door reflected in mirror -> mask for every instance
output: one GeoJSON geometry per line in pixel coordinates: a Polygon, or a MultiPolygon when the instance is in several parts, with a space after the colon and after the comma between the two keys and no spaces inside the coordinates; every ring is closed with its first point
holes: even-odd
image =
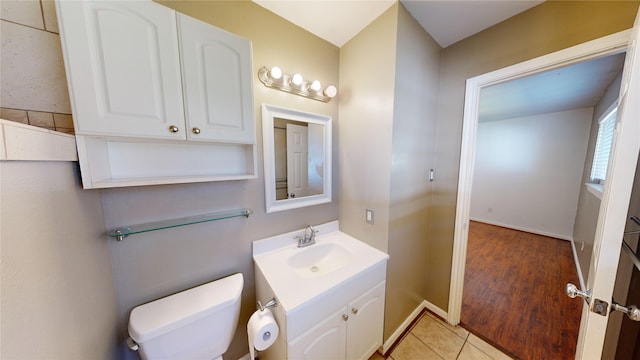
{"type": "Polygon", "coordinates": [[[323,125],[303,122],[280,118],[274,118],[274,125],[275,179],[276,200],[281,200],[306,196],[319,195],[323,193],[324,164],[323,159],[323,125]]]}
{"type": "Polygon", "coordinates": [[[265,183],[267,212],[277,211],[329,202],[331,201],[331,117],[309,113],[267,105],[262,106],[265,167],[265,183]]]}

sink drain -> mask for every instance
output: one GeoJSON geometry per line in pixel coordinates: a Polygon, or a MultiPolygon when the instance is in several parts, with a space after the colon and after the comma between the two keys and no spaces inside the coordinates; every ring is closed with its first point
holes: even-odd
{"type": "Polygon", "coordinates": [[[311,272],[316,272],[320,270],[318,266],[312,266],[310,269],[311,272]]]}

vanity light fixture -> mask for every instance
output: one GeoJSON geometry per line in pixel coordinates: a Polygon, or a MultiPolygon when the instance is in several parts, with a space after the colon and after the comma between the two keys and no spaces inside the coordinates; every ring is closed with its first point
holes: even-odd
{"type": "Polygon", "coordinates": [[[283,74],[281,69],[279,67],[275,66],[271,68],[268,73],[269,73],[268,76],[273,79],[277,79],[276,80],[281,78],[283,74]]]}
{"type": "Polygon", "coordinates": [[[302,84],[304,80],[301,74],[296,73],[296,74],[293,75],[290,80],[291,85],[294,86],[300,87],[302,84]]]}
{"type": "Polygon", "coordinates": [[[336,96],[337,94],[337,89],[335,86],[331,85],[330,85],[323,91],[324,95],[330,98],[332,98],[336,96]]]}
{"type": "Polygon", "coordinates": [[[263,67],[258,70],[258,78],[265,86],[320,101],[327,102],[337,95],[337,89],[334,85],[330,85],[323,89],[321,82],[317,80],[310,81],[304,80],[301,74],[287,75],[279,67],[275,66],[270,69],[263,67]]]}
{"type": "Polygon", "coordinates": [[[321,90],[322,86],[320,82],[321,81],[315,80],[310,83],[309,88],[310,91],[317,91],[321,90]]]}

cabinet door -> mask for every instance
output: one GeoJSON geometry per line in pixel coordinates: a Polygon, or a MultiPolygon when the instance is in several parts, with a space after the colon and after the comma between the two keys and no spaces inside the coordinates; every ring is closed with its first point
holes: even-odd
{"type": "Polygon", "coordinates": [[[184,121],[175,11],[150,1],[57,1],[66,68],[68,76],[73,107],[76,133],[86,135],[107,135],[164,138],[185,138],[184,121]],[[175,126],[179,131],[171,132],[170,126],[175,126]]]}
{"type": "Polygon", "coordinates": [[[345,346],[347,322],[343,316],[348,316],[346,307],[341,309],[293,340],[288,345],[288,359],[303,360],[317,359],[318,360],[338,360],[345,359],[345,346]]]}
{"type": "Polygon", "coordinates": [[[185,111],[187,120],[189,140],[211,140],[255,144],[255,121],[253,113],[252,66],[251,55],[251,41],[182,14],[178,14],[180,48],[183,82],[183,91],[185,95],[185,111]]]}
{"type": "Polygon", "coordinates": [[[384,310],[385,290],[385,282],[382,282],[358,298],[354,300],[348,305],[349,317],[347,332],[347,359],[352,360],[366,360],[382,345],[383,333],[384,310]]]}

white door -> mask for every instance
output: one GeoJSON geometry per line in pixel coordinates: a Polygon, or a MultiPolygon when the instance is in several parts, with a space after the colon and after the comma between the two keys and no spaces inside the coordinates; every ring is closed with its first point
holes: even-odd
{"type": "Polygon", "coordinates": [[[639,17],[637,16],[629,42],[623,74],[618,107],[618,116],[609,163],[609,168],[602,198],[594,243],[594,248],[586,287],[592,291],[591,295],[590,308],[584,305],[576,354],[576,359],[589,359],[601,356],[608,319],[609,309],[605,308],[602,316],[594,312],[598,299],[604,301],[610,307],[627,214],[640,145],[640,64],[640,52],[636,50],[640,30],[639,17]]]}
{"type": "Polygon", "coordinates": [[[286,124],[287,142],[287,177],[288,197],[291,198],[299,197],[308,195],[308,188],[309,184],[308,175],[308,127],[292,124],[286,124]]]}

